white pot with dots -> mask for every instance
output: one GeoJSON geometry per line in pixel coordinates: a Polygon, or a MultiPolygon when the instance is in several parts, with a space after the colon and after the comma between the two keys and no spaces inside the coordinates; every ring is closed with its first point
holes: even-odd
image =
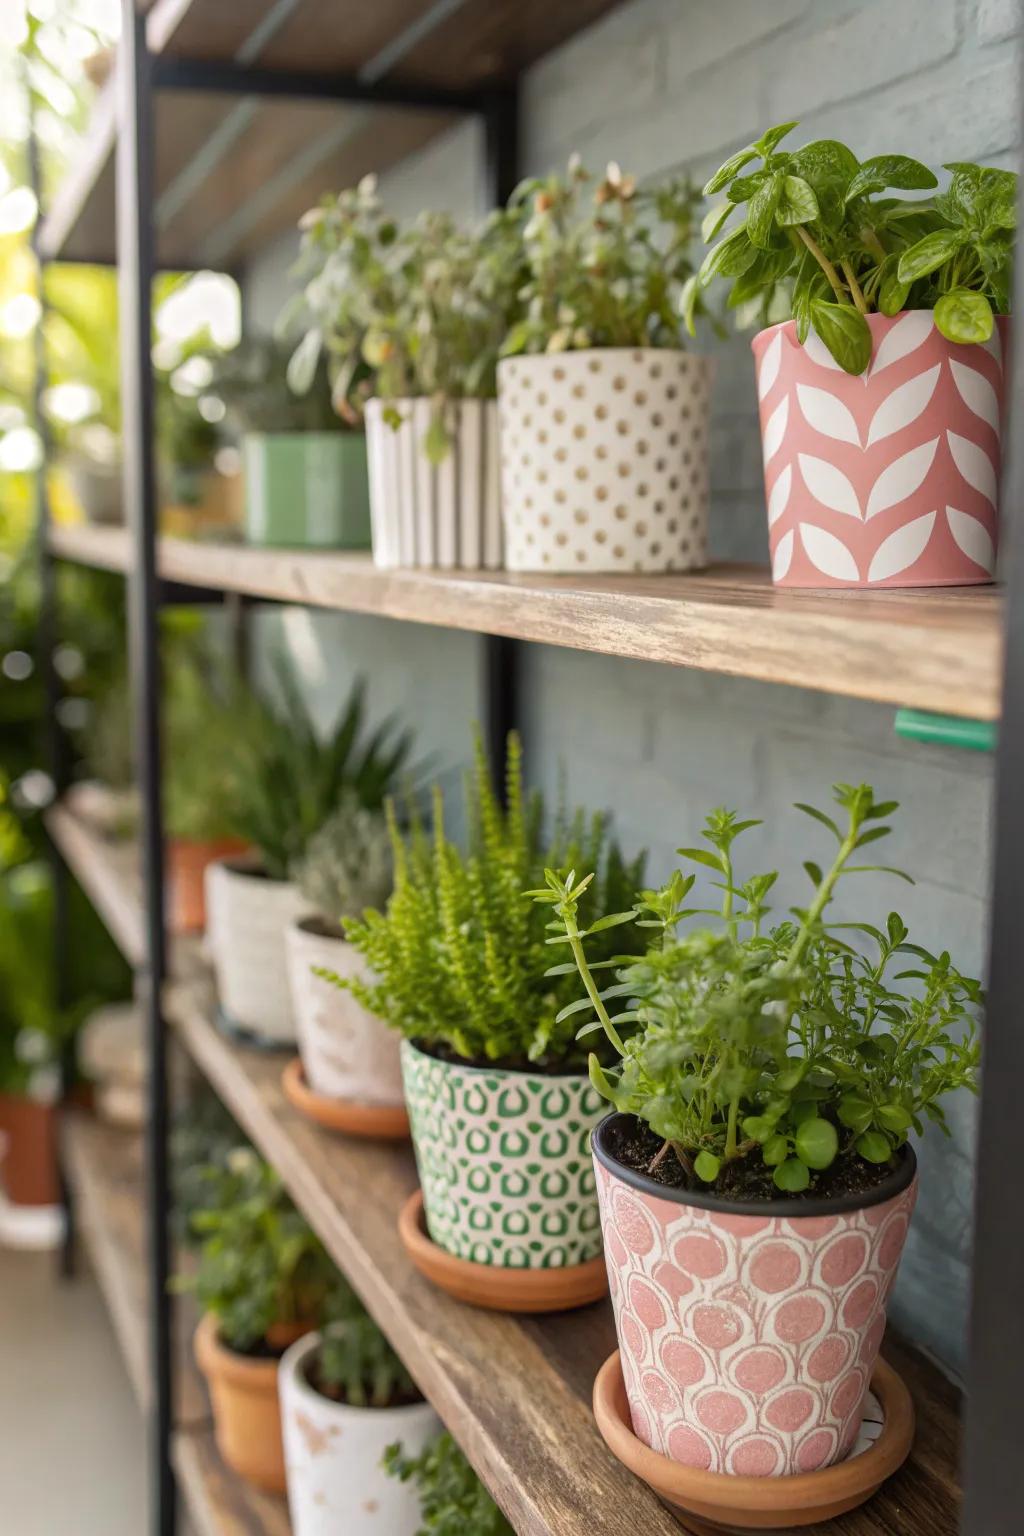
{"type": "Polygon", "coordinates": [[[705,565],[708,529],[710,360],[697,354],[669,349],[606,348],[505,358],[497,369],[506,565],[509,570],[556,573],[685,571],[705,565]]]}

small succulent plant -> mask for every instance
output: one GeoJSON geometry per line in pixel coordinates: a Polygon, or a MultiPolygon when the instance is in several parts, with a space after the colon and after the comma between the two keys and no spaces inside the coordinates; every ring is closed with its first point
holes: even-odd
{"type": "Polygon", "coordinates": [[[367,908],[382,906],[392,890],[393,864],[390,836],[385,818],[380,812],[364,809],[354,794],[349,793],[310,841],[304,855],[293,867],[294,877],[302,893],[320,917],[335,925],[360,917],[367,908]]]}

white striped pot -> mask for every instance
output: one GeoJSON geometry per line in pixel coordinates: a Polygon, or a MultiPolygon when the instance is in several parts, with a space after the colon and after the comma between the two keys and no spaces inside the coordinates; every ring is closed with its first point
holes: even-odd
{"type": "Polygon", "coordinates": [[[621,1165],[614,1156],[616,1127],[630,1118],[611,1114],[596,1132],[593,1143],[608,1276],[633,1431],[645,1445],[679,1463],[714,1472],[767,1477],[812,1472],[845,1458],[857,1438],[863,1404],[885,1328],[887,1310],[916,1196],[916,1160],[909,1145],[903,1150],[895,1172],[868,1194],[834,1199],[727,1203],[708,1193],[670,1189],[621,1165]]]}
{"type": "Polygon", "coordinates": [[[507,569],[557,573],[686,571],[706,563],[708,525],[710,360],[676,350],[615,348],[508,358],[499,363],[498,382],[502,464],[502,497],[507,569]]]}
{"type": "Polygon", "coordinates": [[[314,1333],[299,1340],[281,1359],[278,1376],[289,1510],[293,1536],[413,1536],[421,1527],[420,1497],[415,1485],[390,1478],[381,1467],[385,1448],[399,1441],[406,1456],[417,1457],[443,1428],[428,1402],[392,1408],[362,1408],[332,1401],[315,1390],[307,1373],[320,1338],[314,1333]]]}
{"type": "Polygon", "coordinates": [[[296,1036],[287,977],[285,937],[288,926],[304,912],[306,903],[293,883],[265,878],[240,861],[217,861],[207,866],[205,881],[207,938],[215,972],[221,1008],[228,1022],[274,1046],[294,1042],[296,1036]]]}
{"type": "Polygon", "coordinates": [[[494,400],[449,401],[443,409],[452,444],[440,464],[431,464],[422,448],[435,408],[429,399],[372,400],[366,406],[366,424],[374,564],[381,567],[424,567],[476,569],[500,569],[502,565],[497,409],[494,400]],[[394,412],[401,418],[397,427],[384,418],[394,412]]]}
{"type": "Polygon", "coordinates": [[[585,1073],[553,1075],[449,1062],[428,1054],[404,1040],[401,1054],[407,1104],[429,1232],[435,1244],[457,1257],[481,1264],[509,1268],[545,1269],[579,1265],[596,1257],[601,1251],[600,1225],[589,1148],[590,1134],[607,1110],[585,1073]]]}
{"type": "Polygon", "coordinates": [[[404,1103],[400,1057],[400,1037],[350,993],[314,973],[321,968],[342,977],[368,978],[369,973],[362,955],[345,939],[323,933],[304,919],[290,925],[286,935],[288,972],[298,1043],[307,1082],[316,1093],[350,1102],[394,1106],[404,1103]]]}

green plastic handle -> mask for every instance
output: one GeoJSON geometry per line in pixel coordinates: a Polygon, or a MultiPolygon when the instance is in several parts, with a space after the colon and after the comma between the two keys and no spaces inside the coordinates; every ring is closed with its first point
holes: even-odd
{"type": "Polygon", "coordinates": [[[896,734],[909,739],[931,744],[945,745],[974,751],[991,752],[995,750],[998,738],[998,726],[993,722],[962,718],[906,708],[899,708],[896,713],[894,726],[896,734]]]}

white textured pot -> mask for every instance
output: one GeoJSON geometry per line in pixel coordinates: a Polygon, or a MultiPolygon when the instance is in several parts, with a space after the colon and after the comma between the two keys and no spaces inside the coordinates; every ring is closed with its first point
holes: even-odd
{"type": "Polygon", "coordinates": [[[252,866],[239,861],[216,861],[207,867],[205,881],[208,941],[215,971],[221,1006],[229,1022],[277,1045],[296,1040],[286,971],[285,934],[288,927],[303,911],[305,903],[292,882],[272,880],[254,872],[252,866]]]}
{"type": "Polygon", "coordinates": [[[320,1338],[314,1333],[299,1340],[282,1358],[278,1374],[289,1505],[293,1536],[415,1536],[421,1525],[419,1494],[413,1485],[388,1477],[380,1464],[387,1446],[400,1441],[405,1454],[415,1458],[441,1430],[441,1423],[427,1402],[387,1409],[357,1408],[329,1400],[311,1387],[306,1373],[320,1338]]]}
{"type": "Polygon", "coordinates": [[[447,403],[445,419],[453,443],[441,464],[431,465],[422,449],[434,408],[429,399],[407,399],[385,402],[375,398],[367,403],[366,424],[374,564],[381,567],[500,568],[502,564],[497,405],[493,400],[461,400],[447,403]],[[395,428],[384,417],[394,411],[402,422],[395,428]]]}
{"type": "Polygon", "coordinates": [[[506,563],[509,570],[557,573],[685,571],[705,564],[708,526],[710,361],[698,355],[675,350],[617,348],[505,358],[498,366],[498,384],[506,563]]]}
{"type": "Polygon", "coordinates": [[[308,1083],[316,1093],[352,1102],[391,1106],[403,1104],[400,1036],[350,994],[313,973],[317,969],[327,969],[343,977],[367,977],[368,970],[360,953],[347,940],[318,931],[314,920],[304,919],[291,924],[286,935],[288,974],[299,1049],[308,1083]]]}

